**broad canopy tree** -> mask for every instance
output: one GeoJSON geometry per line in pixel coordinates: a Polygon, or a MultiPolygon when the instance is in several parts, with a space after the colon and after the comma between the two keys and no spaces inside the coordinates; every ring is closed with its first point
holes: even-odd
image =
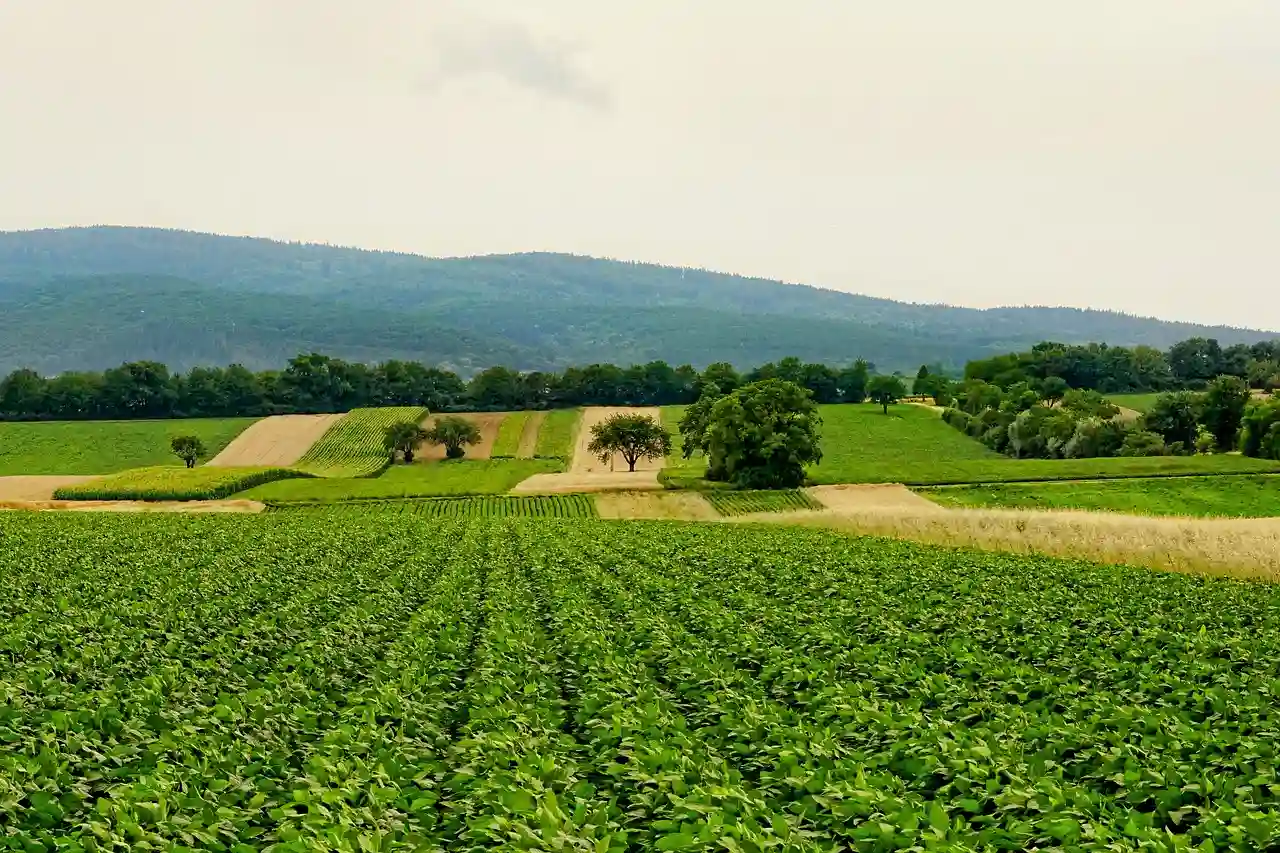
{"type": "Polygon", "coordinates": [[[190,469],[195,467],[198,460],[207,453],[200,437],[192,435],[175,436],[171,441],[171,449],[174,454],[184,461],[186,467],[190,469]]]}
{"type": "Polygon", "coordinates": [[[637,462],[642,459],[655,460],[663,459],[671,452],[672,444],[671,436],[658,422],[649,416],[619,413],[592,427],[592,438],[587,450],[603,462],[607,462],[616,454],[621,455],[628,466],[628,472],[634,472],[637,462]]]}
{"type": "Polygon", "coordinates": [[[408,421],[401,421],[390,425],[384,431],[384,448],[389,451],[393,463],[398,452],[405,463],[412,463],[417,448],[427,437],[427,433],[416,423],[408,421]]]}
{"type": "Polygon", "coordinates": [[[804,485],[806,465],[821,461],[821,417],[809,391],[785,380],[770,379],[749,384],[715,401],[710,407],[702,443],[708,457],[708,478],[726,480],[741,488],[794,488],[804,485]]]}
{"type": "Polygon", "coordinates": [[[433,444],[445,446],[446,459],[460,459],[464,457],[466,446],[477,444],[481,441],[481,435],[477,426],[471,421],[458,416],[446,416],[437,419],[425,433],[425,440],[433,444]]]}
{"type": "Polygon", "coordinates": [[[897,402],[907,395],[906,385],[900,376],[880,374],[870,378],[867,385],[867,393],[869,398],[877,404],[882,405],[883,413],[887,415],[888,406],[897,402]]]}

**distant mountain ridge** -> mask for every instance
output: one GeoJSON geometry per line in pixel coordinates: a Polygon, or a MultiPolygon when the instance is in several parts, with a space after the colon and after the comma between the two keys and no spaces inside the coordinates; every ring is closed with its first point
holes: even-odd
{"type": "Polygon", "coordinates": [[[1225,345],[1277,338],[1280,334],[1135,317],[1108,311],[1036,307],[981,309],[905,303],[807,286],[692,269],[544,253],[436,259],[406,254],[148,228],[103,226],[0,233],[0,371],[26,366],[48,373],[108,367],[126,360],[150,358],[177,368],[238,362],[255,369],[277,367],[296,352],[314,350],[359,362],[405,357],[469,372],[497,363],[523,369],[549,369],[594,362],[639,363],[657,359],[700,366],[723,359],[745,367],[788,356],[842,365],[862,356],[885,369],[913,370],[924,362],[957,367],[972,359],[1026,348],[1042,340],[1154,346],[1163,349],[1191,336],[1215,337],[1225,345]]]}

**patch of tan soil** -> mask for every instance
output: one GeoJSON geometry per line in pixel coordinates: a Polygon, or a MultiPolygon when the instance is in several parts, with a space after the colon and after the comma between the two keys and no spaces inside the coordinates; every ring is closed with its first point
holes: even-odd
{"type": "Polygon", "coordinates": [[[806,489],[808,493],[827,508],[835,512],[850,513],[869,509],[904,508],[917,509],[921,511],[942,510],[937,504],[899,484],[875,484],[867,485],[849,484],[819,486],[806,489]]]}
{"type": "Polygon", "coordinates": [[[258,501],[239,499],[226,500],[174,502],[108,501],[0,500],[0,510],[53,511],[140,512],[182,513],[204,514],[209,513],[259,513],[266,507],[258,501]]]}
{"type": "Polygon", "coordinates": [[[61,487],[75,485],[97,479],[93,476],[0,476],[0,501],[51,501],[55,491],[61,487]]]}
{"type": "Polygon", "coordinates": [[[537,440],[543,423],[547,416],[547,412],[543,411],[532,412],[527,419],[523,428],[518,447],[517,458],[524,459],[533,458],[536,452],[537,440]]]}
{"type": "Polygon", "coordinates": [[[630,472],[625,471],[610,473],[550,473],[533,475],[515,486],[511,491],[512,494],[556,494],[622,491],[643,491],[660,490],[664,487],[658,482],[656,470],[630,472]]]}
{"type": "MultiPolygon", "coordinates": [[[[586,407],[583,411],[572,461],[569,473],[580,474],[601,474],[623,472],[628,472],[628,465],[620,454],[615,454],[611,460],[604,462],[590,453],[587,449],[592,439],[592,427],[618,414],[645,415],[661,424],[661,410],[656,407],[586,407]]],[[[647,471],[655,472],[661,469],[665,460],[661,458],[654,460],[641,459],[637,462],[636,473],[647,471]]]]}
{"type": "MultiPolygon", "coordinates": [[[[475,424],[480,432],[481,439],[478,444],[467,446],[465,455],[466,459],[490,459],[501,423],[509,413],[500,412],[496,413],[462,413],[431,416],[423,425],[423,429],[430,429],[440,417],[459,417],[475,424]]],[[[424,442],[415,452],[415,461],[431,462],[446,459],[445,447],[424,442]]]]}
{"type": "Polygon", "coordinates": [[[1115,419],[1122,423],[1129,424],[1136,422],[1144,416],[1142,412],[1130,408],[1117,406],[1119,412],[1115,419]]]}
{"type": "Polygon", "coordinates": [[[285,467],[295,464],[310,448],[344,414],[323,414],[319,415],[282,415],[267,417],[254,423],[238,436],[221,452],[206,464],[215,467],[239,467],[256,466],[285,467]]]}
{"type": "Polygon", "coordinates": [[[597,510],[601,518],[612,519],[666,519],[700,521],[719,519],[719,514],[699,493],[680,491],[608,492],[599,494],[595,499],[597,510]]]}

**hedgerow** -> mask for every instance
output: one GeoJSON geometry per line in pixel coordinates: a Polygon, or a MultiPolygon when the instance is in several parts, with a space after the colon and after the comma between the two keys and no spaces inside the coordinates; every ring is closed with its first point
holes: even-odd
{"type": "Polygon", "coordinates": [[[1274,661],[1280,656],[1280,592],[1269,586],[1034,557],[941,549],[811,530],[671,523],[428,518],[367,508],[245,517],[0,514],[0,634],[5,702],[0,709],[0,843],[14,849],[775,851],[1266,850],[1280,843],[1274,734],[1280,726],[1274,661]]]}

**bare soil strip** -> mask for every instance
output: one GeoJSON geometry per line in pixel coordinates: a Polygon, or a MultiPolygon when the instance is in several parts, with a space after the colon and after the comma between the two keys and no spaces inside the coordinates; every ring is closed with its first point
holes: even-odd
{"type": "Polygon", "coordinates": [[[33,511],[152,512],[173,513],[259,513],[266,507],[258,501],[239,499],[213,501],[157,502],[123,501],[70,501],[48,500],[0,500],[0,510],[33,511]]]}
{"type": "Polygon", "coordinates": [[[0,501],[45,501],[52,500],[53,494],[58,488],[79,484],[97,479],[93,476],[25,476],[0,476],[0,501]]]}
{"type": "Polygon", "coordinates": [[[592,474],[562,473],[550,473],[533,475],[511,489],[511,494],[561,494],[621,491],[645,491],[660,490],[664,487],[658,482],[656,470],[645,471],[592,474]]]}
{"type": "MultiPolygon", "coordinates": [[[[439,417],[459,417],[475,424],[480,431],[481,441],[477,444],[466,447],[465,457],[469,459],[489,459],[502,421],[508,416],[507,412],[497,413],[467,413],[432,416],[423,425],[423,429],[430,429],[439,417]]],[[[424,442],[416,451],[415,461],[438,461],[446,458],[445,447],[424,442]]]]}
{"type": "Polygon", "coordinates": [[[921,511],[942,511],[942,507],[900,484],[853,485],[830,485],[813,487],[805,490],[813,497],[830,510],[847,513],[870,509],[915,509],[921,511]]]}
{"type": "MultiPolygon", "coordinates": [[[[604,462],[590,453],[587,448],[592,439],[591,428],[617,414],[630,414],[648,416],[661,424],[661,410],[656,407],[586,407],[583,412],[570,471],[574,474],[607,474],[628,471],[627,463],[619,454],[615,454],[612,460],[604,462]]],[[[656,460],[641,460],[637,463],[636,472],[656,472],[662,468],[664,460],[660,458],[656,460]]]]}
{"type": "Polygon", "coordinates": [[[546,411],[538,411],[532,413],[526,420],[518,445],[517,458],[529,459],[534,457],[536,450],[538,436],[543,423],[547,416],[546,411]]]}
{"type": "Polygon", "coordinates": [[[254,423],[238,436],[220,453],[206,464],[215,467],[241,467],[256,466],[285,467],[295,464],[310,448],[344,414],[324,414],[320,415],[281,415],[268,417],[254,423]]]}
{"type": "Polygon", "coordinates": [[[696,521],[717,520],[720,514],[698,493],[679,491],[644,492],[613,492],[599,494],[595,499],[598,513],[601,518],[614,519],[667,519],[696,521]]]}

